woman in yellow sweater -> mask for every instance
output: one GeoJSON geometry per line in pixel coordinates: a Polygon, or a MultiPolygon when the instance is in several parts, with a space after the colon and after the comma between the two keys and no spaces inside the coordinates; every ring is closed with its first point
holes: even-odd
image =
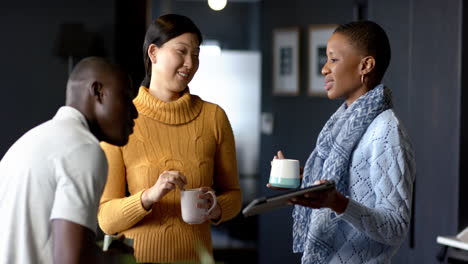
{"type": "Polygon", "coordinates": [[[135,124],[134,133],[125,147],[119,147],[103,144],[109,165],[108,180],[102,197],[98,215],[99,225],[106,234],[123,233],[127,237],[134,238],[135,256],[138,262],[150,262],[165,263],[198,259],[197,248],[202,246],[212,253],[210,230],[210,223],[217,224],[236,216],[241,209],[241,194],[238,181],[237,166],[233,133],[225,112],[217,105],[203,101],[198,96],[189,94],[188,86],[199,66],[198,56],[202,39],[200,31],[190,19],[182,15],[169,14],[157,18],[149,27],[146,33],[143,47],[146,72],[146,77],[134,102],[139,114],[135,124]],[[200,188],[203,193],[200,197],[207,200],[206,206],[211,206],[212,202],[207,191],[214,190],[217,198],[217,205],[203,224],[191,225],[182,221],[180,203],[180,190],[183,189],[200,188]]]}

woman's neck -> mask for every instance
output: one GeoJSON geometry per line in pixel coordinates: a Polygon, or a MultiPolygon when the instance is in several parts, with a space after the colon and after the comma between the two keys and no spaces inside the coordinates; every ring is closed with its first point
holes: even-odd
{"type": "Polygon", "coordinates": [[[168,89],[160,88],[163,86],[157,84],[152,80],[150,84],[149,91],[151,95],[156,97],[160,100],[166,102],[170,102],[174,101],[178,99],[182,96],[182,92],[173,92],[168,89]]]}
{"type": "Polygon", "coordinates": [[[355,101],[360,97],[365,94],[370,90],[367,86],[364,85],[362,86],[354,91],[354,92],[350,94],[345,98],[345,102],[348,107],[355,101]]]}

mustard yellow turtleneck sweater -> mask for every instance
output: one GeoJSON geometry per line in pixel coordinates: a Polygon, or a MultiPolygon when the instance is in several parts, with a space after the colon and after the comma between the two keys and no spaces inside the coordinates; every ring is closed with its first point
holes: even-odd
{"type": "Polygon", "coordinates": [[[164,102],[151,95],[146,87],[141,87],[134,103],[139,113],[134,130],[127,145],[122,148],[102,143],[109,165],[108,179],[101,200],[98,217],[100,227],[106,234],[123,233],[128,237],[134,238],[135,255],[137,262],[171,262],[198,259],[197,250],[201,243],[210,253],[212,251],[209,221],[199,225],[190,225],[183,222],[180,209],[180,191],[176,189],[167,194],[160,202],[154,204],[150,212],[144,209],[141,202],[141,193],[155,184],[160,174],[166,170],[178,170],[187,177],[186,189],[207,186],[214,188],[223,215],[216,224],[227,220],[237,215],[241,207],[241,195],[238,181],[237,166],[233,133],[225,112],[217,105],[202,101],[198,96],[191,95],[186,90],[182,97],[172,102],[164,102]]]}

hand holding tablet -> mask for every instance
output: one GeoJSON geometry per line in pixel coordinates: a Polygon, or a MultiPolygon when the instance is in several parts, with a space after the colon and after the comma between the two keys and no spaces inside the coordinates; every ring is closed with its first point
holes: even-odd
{"type": "Polygon", "coordinates": [[[274,209],[284,207],[290,204],[290,199],[297,198],[301,199],[301,196],[331,189],[331,188],[335,188],[335,183],[332,181],[327,181],[322,183],[303,188],[302,189],[298,189],[277,195],[266,197],[257,198],[250,203],[243,209],[242,213],[246,216],[250,216],[258,214],[274,209]]]}

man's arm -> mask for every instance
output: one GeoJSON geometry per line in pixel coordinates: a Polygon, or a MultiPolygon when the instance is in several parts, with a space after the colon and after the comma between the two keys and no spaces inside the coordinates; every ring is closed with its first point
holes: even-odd
{"type": "MultiPolygon", "coordinates": [[[[104,259],[104,255],[100,248],[95,243],[95,234],[89,229],[73,222],[61,219],[52,219],[53,256],[54,263],[68,263],[72,264],[77,263],[103,263],[104,259]]],[[[106,260],[110,262],[110,259],[106,260]]]]}

